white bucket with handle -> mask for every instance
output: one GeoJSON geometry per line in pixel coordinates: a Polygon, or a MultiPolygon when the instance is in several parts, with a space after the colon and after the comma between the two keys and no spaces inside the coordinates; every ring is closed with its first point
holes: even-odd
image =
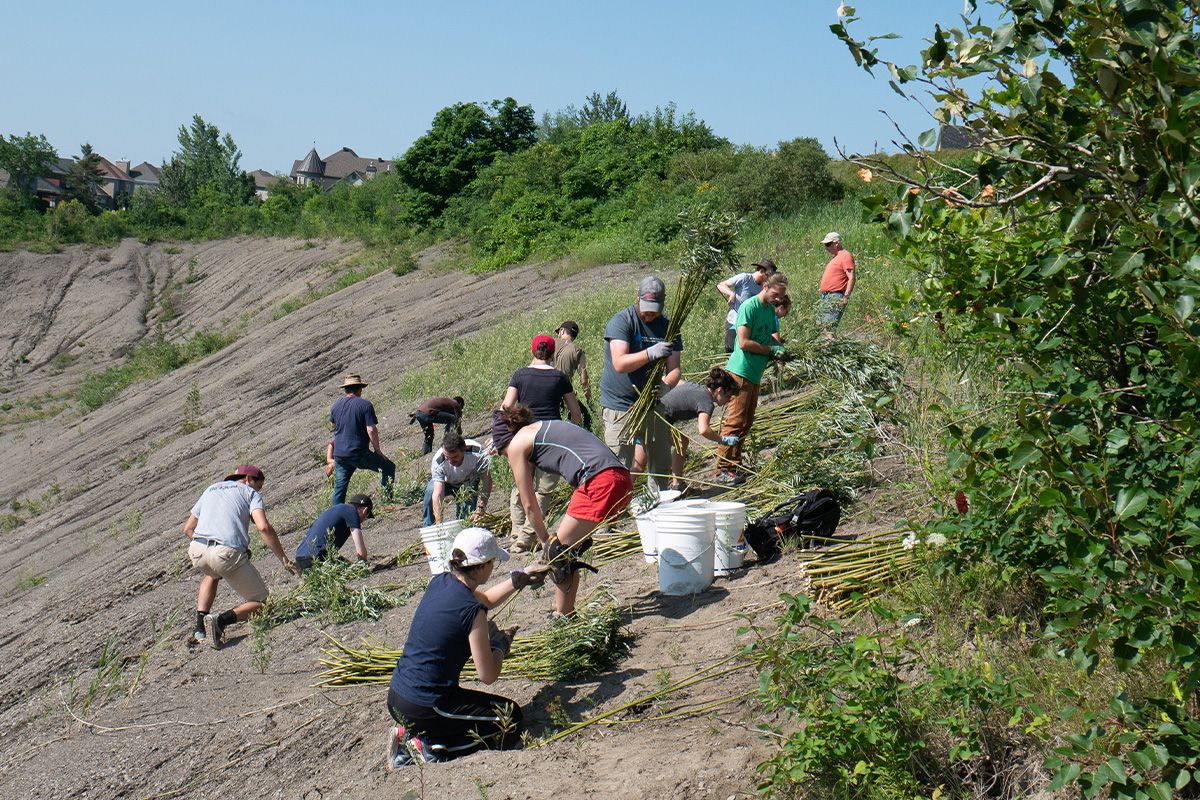
{"type": "Polygon", "coordinates": [[[715,575],[726,575],[743,565],[746,548],[744,537],[746,514],[746,504],[736,502],[709,502],[706,507],[713,510],[715,523],[715,575]]]}
{"type": "Polygon", "coordinates": [[[658,559],[654,519],[655,514],[669,505],[673,507],[684,504],[693,505],[700,501],[682,501],[678,500],[682,493],[676,490],[664,490],[660,492],[657,506],[635,516],[635,520],[641,542],[643,556],[646,563],[651,564],[657,563],[658,559]]]}
{"type": "Polygon", "coordinates": [[[703,505],[685,505],[674,503],[671,507],[657,510],[654,516],[655,536],[658,554],[660,592],[665,595],[677,596],[698,593],[711,585],[714,575],[715,513],[703,505]]]}
{"type": "Polygon", "coordinates": [[[453,538],[464,528],[464,521],[455,519],[419,529],[429,567],[432,575],[437,575],[448,571],[453,538]]]}

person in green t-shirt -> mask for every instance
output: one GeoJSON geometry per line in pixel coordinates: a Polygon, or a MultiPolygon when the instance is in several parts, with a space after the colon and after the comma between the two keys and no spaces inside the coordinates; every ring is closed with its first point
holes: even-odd
{"type": "Polygon", "coordinates": [[[742,461],[741,443],[749,432],[755,415],[762,375],[770,359],[783,355],[784,348],[774,342],[773,335],[777,329],[775,304],[786,295],[788,280],[782,273],[775,273],[766,279],[761,292],[743,303],[739,309],[735,325],[737,331],[736,346],[725,367],[733,376],[739,387],[739,392],[730,399],[724,417],[718,454],[719,473],[715,482],[724,485],[736,485],[745,479],[737,473],[742,461]]]}

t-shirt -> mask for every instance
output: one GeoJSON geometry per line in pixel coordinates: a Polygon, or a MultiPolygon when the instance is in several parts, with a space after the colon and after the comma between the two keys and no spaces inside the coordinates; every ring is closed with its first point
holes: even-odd
{"type": "Polygon", "coordinates": [[[334,549],[340,549],[349,537],[352,529],[358,529],[361,525],[357,507],[348,503],[343,503],[332,506],[321,513],[310,527],[297,549],[296,556],[317,559],[325,557],[330,530],[334,535],[334,549]]]}
{"type": "Polygon", "coordinates": [[[694,419],[701,413],[711,415],[715,407],[715,403],[707,388],[692,382],[682,381],[666,394],[660,402],[661,414],[672,422],[694,419]]]}
{"type": "Polygon", "coordinates": [[[762,289],[754,280],[752,272],[743,272],[730,279],[730,287],[734,294],[733,305],[726,318],[727,326],[732,327],[736,320],[737,312],[745,301],[759,293],[762,289]]]}
{"type": "MultiPolygon", "coordinates": [[[[629,373],[619,373],[614,369],[609,342],[616,340],[629,343],[628,353],[640,352],[652,345],[666,340],[669,322],[664,314],[649,324],[643,323],[634,305],[620,311],[609,320],[605,329],[604,367],[600,386],[601,404],[603,408],[619,411],[628,410],[636,401],[638,395],[648,380],[652,366],[652,362],[629,373]]],[[[682,336],[676,336],[673,341],[674,353],[683,352],[682,336]]]]}
{"type": "Polygon", "coordinates": [[[427,414],[438,413],[448,413],[458,417],[460,409],[457,403],[453,398],[445,397],[434,397],[426,400],[418,406],[417,410],[427,414]]]}
{"type": "Polygon", "coordinates": [[[470,655],[469,634],[479,611],[483,608],[471,590],[448,571],[432,578],[415,612],[403,650],[391,678],[390,688],[407,701],[419,706],[432,707],[457,685],[460,673],[470,655]]]}
{"type": "MultiPolygon", "coordinates": [[[[739,310],[736,324],[737,328],[748,326],[751,340],[768,347],[774,344],[772,336],[776,329],[778,319],[773,306],[756,297],[745,302],[739,310]]],[[[755,384],[760,383],[770,355],[744,352],[740,346],[736,346],[726,365],[726,370],[755,384]]]]}
{"type": "Polygon", "coordinates": [[[466,449],[462,463],[458,466],[451,464],[446,458],[445,450],[441,449],[433,456],[431,467],[431,479],[435,482],[443,482],[454,487],[460,486],[482,475],[488,471],[490,464],[490,458],[482,453],[482,448],[476,440],[465,439],[466,449]]]}
{"type": "Polygon", "coordinates": [[[583,350],[573,341],[564,342],[560,339],[554,357],[554,367],[562,372],[569,378],[573,378],[577,370],[586,364],[586,356],[583,350]]]}
{"type": "Polygon", "coordinates": [[[617,467],[625,469],[624,465],[603,442],[589,431],[565,421],[543,421],[535,435],[531,456],[532,463],[540,469],[560,475],[573,487],[577,488],[593,476],[606,469],[617,467]]]}
{"type": "Polygon", "coordinates": [[[856,263],[848,250],[841,250],[832,258],[825,268],[819,287],[819,292],[845,292],[849,281],[848,273],[853,272],[856,263]]]}
{"type": "Polygon", "coordinates": [[[573,392],[573,387],[569,378],[560,370],[552,368],[524,367],[519,369],[513,374],[509,386],[517,388],[517,401],[532,411],[535,420],[561,419],[560,407],[564,396],[573,392]]]}
{"type": "Polygon", "coordinates": [[[333,403],[329,418],[334,427],[334,459],[358,456],[370,451],[370,443],[366,428],[378,424],[374,408],[370,402],[354,394],[347,394],[333,403]]]}
{"type": "Polygon", "coordinates": [[[221,481],[208,486],[191,510],[191,514],[199,519],[194,535],[200,538],[216,541],[233,548],[249,549],[248,529],[252,511],[264,509],[261,493],[242,481],[221,481]]]}

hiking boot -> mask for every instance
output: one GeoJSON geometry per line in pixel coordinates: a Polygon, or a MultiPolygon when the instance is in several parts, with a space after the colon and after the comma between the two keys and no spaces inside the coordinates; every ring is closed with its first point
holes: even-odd
{"type": "Polygon", "coordinates": [[[734,487],[741,486],[745,481],[745,477],[739,474],[729,471],[723,471],[716,476],[713,482],[718,486],[734,487]]]}
{"type": "Polygon", "coordinates": [[[223,627],[217,614],[210,613],[205,615],[204,622],[205,635],[210,645],[213,649],[219,649],[223,641],[223,627]]]}
{"type": "Polygon", "coordinates": [[[574,559],[567,555],[569,548],[563,546],[556,536],[551,536],[546,543],[544,551],[544,559],[550,568],[550,577],[556,586],[563,586],[569,582],[574,572],[573,565],[574,559]]]}
{"type": "Polygon", "coordinates": [[[401,725],[394,725],[389,728],[386,767],[389,772],[400,767],[408,766],[414,763],[411,755],[405,745],[406,728],[401,725]]]}

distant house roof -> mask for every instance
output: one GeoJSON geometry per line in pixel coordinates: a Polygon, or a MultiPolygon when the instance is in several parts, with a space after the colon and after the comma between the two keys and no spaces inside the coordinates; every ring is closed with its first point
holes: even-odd
{"type": "Polygon", "coordinates": [[[129,170],[129,174],[137,183],[150,183],[157,184],[161,182],[161,168],[147,162],[142,162],[129,170]]]}
{"type": "Polygon", "coordinates": [[[297,173],[301,173],[309,175],[320,175],[324,174],[324,165],[313,147],[303,160],[295,162],[292,171],[293,176],[297,173]]]}
{"type": "Polygon", "coordinates": [[[116,181],[123,181],[133,183],[134,179],[131,175],[104,157],[100,155],[99,163],[100,171],[105,179],[116,181]]]}
{"type": "Polygon", "coordinates": [[[352,148],[344,147],[321,160],[313,147],[304,159],[295,161],[290,175],[294,179],[299,175],[322,178],[326,187],[355,174],[359,177],[390,173],[392,162],[381,158],[361,158],[352,148]]]}
{"type": "Polygon", "coordinates": [[[253,179],[256,190],[267,190],[272,183],[279,179],[279,176],[265,170],[257,169],[249,173],[253,179]]]}

